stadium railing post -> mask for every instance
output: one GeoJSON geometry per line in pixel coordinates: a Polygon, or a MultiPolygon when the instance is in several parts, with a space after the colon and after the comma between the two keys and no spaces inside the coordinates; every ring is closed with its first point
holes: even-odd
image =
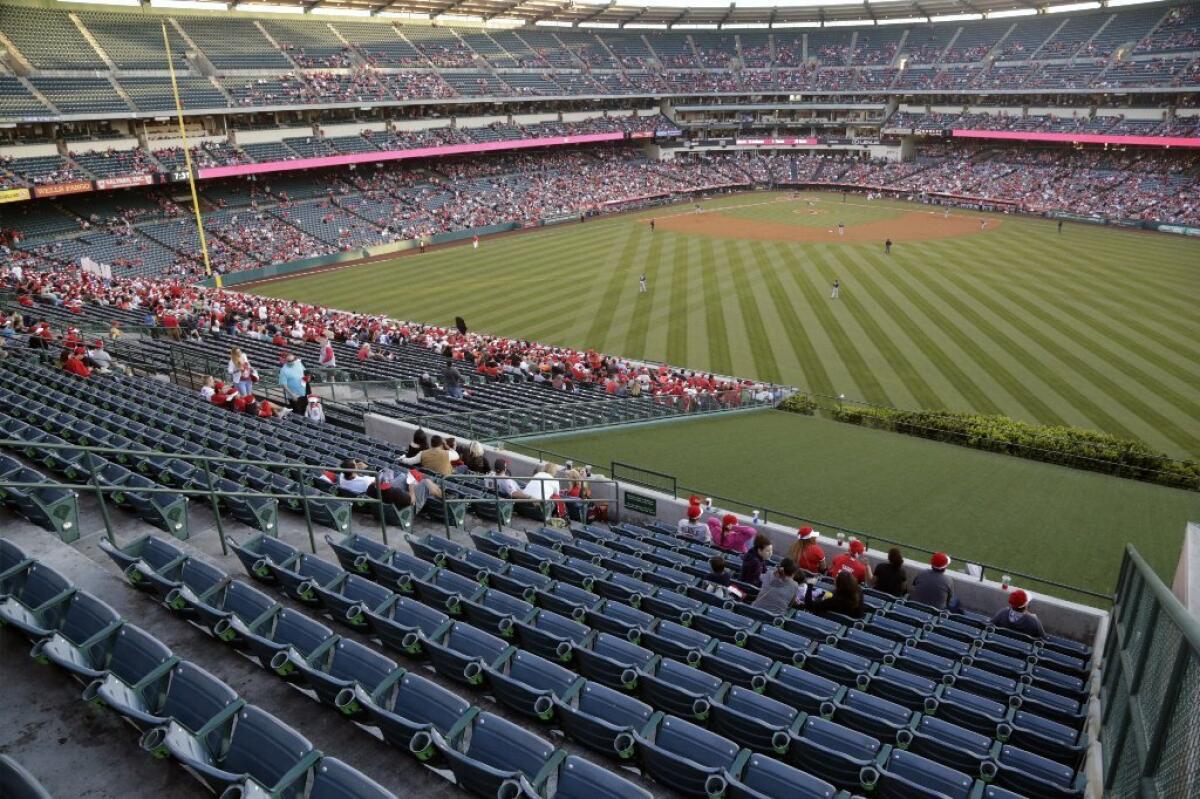
{"type": "MultiPolygon", "coordinates": [[[[387,547],[388,541],[386,515],[382,488],[379,489],[377,500],[377,505],[379,512],[382,542],[387,547]]],[[[379,481],[377,476],[377,486],[379,481]]]]}
{"type": "Polygon", "coordinates": [[[306,481],[303,478],[302,470],[298,475],[301,479],[296,481],[300,487],[302,505],[310,543],[311,551],[316,555],[315,537],[314,533],[306,481]]]}
{"type": "Polygon", "coordinates": [[[211,469],[208,458],[204,458],[202,462],[205,478],[205,485],[211,504],[218,536],[221,546],[223,556],[227,556],[228,552],[226,542],[217,496],[214,488],[211,469]]]}
{"type": "Polygon", "coordinates": [[[106,529],[106,536],[111,544],[116,545],[113,531],[112,522],[103,491],[100,485],[93,454],[90,450],[86,450],[85,455],[87,467],[89,471],[90,479],[95,491],[99,504],[101,516],[106,529]]]}

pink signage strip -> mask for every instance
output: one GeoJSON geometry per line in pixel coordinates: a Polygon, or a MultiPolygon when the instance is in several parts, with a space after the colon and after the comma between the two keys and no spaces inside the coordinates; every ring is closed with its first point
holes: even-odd
{"type": "Polygon", "coordinates": [[[343,155],[205,168],[199,170],[199,178],[204,179],[306,169],[353,164],[496,151],[579,144],[625,139],[625,132],[604,133],[453,145],[406,150],[360,153],[343,155]]]}
{"type": "Polygon", "coordinates": [[[965,138],[1057,142],[1064,143],[1100,144],[1163,147],[1200,148],[1200,137],[1173,137],[1095,134],[1012,131],[1005,131],[954,129],[951,134],[956,138],[965,138]]]}

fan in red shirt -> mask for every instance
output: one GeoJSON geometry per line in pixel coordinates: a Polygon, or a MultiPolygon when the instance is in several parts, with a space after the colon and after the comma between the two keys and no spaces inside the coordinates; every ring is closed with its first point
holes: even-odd
{"type": "Polygon", "coordinates": [[[826,564],[825,553],[818,543],[819,533],[810,527],[799,528],[797,541],[792,545],[788,555],[799,568],[811,573],[819,574],[824,572],[826,564]]]}
{"type": "Polygon", "coordinates": [[[856,579],[860,585],[867,584],[872,577],[872,571],[865,555],[866,549],[864,543],[856,539],[850,539],[848,553],[843,553],[835,557],[829,570],[829,576],[835,578],[843,570],[849,571],[856,579]]]}
{"type": "Polygon", "coordinates": [[[74,351],[67,349],[63,349],[60,353],[60,365],[63,370],[69,373],[85,378],[90,377],[91,371],[83,362],[81,358],[76,355],[74,351]]]}

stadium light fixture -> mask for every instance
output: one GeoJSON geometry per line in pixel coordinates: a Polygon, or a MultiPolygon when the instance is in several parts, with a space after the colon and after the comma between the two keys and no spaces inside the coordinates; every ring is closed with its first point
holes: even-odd
{"type": "Polygon", "coordinates": [[[826,20],[823,26],[828,28],[837,27],[855,27],[870,26],[875,24],[875,20],[869,19],[857,19],[853,20],[826,20]]]}
{"type": "Polygon", "coordinates": [[[376,16],[383,18],[392,18],[419,21],[429,21],[431,17],[426,13],[404,12],[389,12],[379,12],[376,16]]]}
{"type": "Polygon", "coordinates": [[[1005,18],[1036,15],[1038,12],[1036,8],[1019,8],[989,12],[984,15],[986,19],[1000,19],[1005,18]]]}
{"type": "Polygon", "coordinates": [[[877,20],[876,24],[880,26],[906,24],[922,24],[927,22],[927,18],[923,17],[905,17],[901,18],[882,18],[877,20]]]}
{"type": "Polygon", "coordinates": [[[1153,3],[1160,3],[1165,0],[1109,0],[1105,4],[1106,7],[1114,7],[1134,5],[1141,5],[1153,3]]]}
{"type": "Polygon", "coordinates": [[[1078,11],[1091,10],[1101,8],[1101,2],[1081,2],[1062,5],[1048,6],[1043,10],[1048,14],[1065,13],[1078,11]]]}
{"type": "Polygon", "coordinates": [[[371,13],[369,9],[351,8],[334,8],[318,6],[312,9],[310,13],[314,15],[351,17],[370,17],[371,13]]]}
{"type": "Polygon", "coordinates": [[[188,10],[217,11],[225,11],[230,9],[227,3],[199,2],[196,0],[151,0],[150,4],[152,8],[170,8],[188,10]]]}
{"type": "Polygon", "coordinates": [[[536,26],[547,27],[572,28],[572,23],[568,21],[552,20],[538,20],[533,24],[536,26]]]}
{"type": "Polygon", "coordinates": [[[774,23],[772,27],[776,29],[803,28],[821,28],[821,23],[817,21],[807,21],[805,22],[790,22],[774,23]]]}

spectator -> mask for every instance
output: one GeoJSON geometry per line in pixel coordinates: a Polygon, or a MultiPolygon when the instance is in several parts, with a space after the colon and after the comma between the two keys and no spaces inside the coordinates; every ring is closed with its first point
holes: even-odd
{"type": "Polygon", "coordinates": [[[278,382],[282,389],[286,402],[293,412],[304,413],[307,407],[306,393],[307,387],[304,378],[304,366],[294,353],[289,353],[284,357],[284,362],[279,369],[278,382]]]}
{"type": "Polygon", "coordinates": [[[998,611],[992,618],[991,622],[994,626],[1011,630],[1036,638],[1044,638],[1046,634],[1042,624],[1036,615],[1027,610],[1031,599],[1027,592],[1022,589],[1015,589],[1009,594],[1008,601],[1009,608],[998,611]]]}
{"type": "Polygon", "coordinates": [[[685,517],[677,523],[677,534],[681,537],[693,540],[705,542],[709,540],[709,526],[699,521],[703,511],[698,497],[691,496],[689,502],[685,517]]]}
{"type": "Polygon", "coordinates": [[[365,495],[376,482],[375,478],[361,473],[362,470],[367,468],[367,463],[353,459],[346,459],[341,466],[344,470],[337,475],[337,487],[342,492],[357,496],[365,495]]]}
{"type": "Polygon", "coordinates": [[[848,552],[840,554],[833,560],[829,570],[829,576],[836,578],[844,570],[850,571],[860,585],[870,582],[872,575],[872,571],[869,563],[866,558],[866,548],[862,541],[851,539],[848,548],[848,552]]]}
{"type": "Polygon", "coordinates": [[[906,576],[903,566],[904,562],[903,556],[899,548],[893,546],[888,552],[887,561],[876,567],[874,571],[874,585],[876,589],[897,597],[903,597],[907,591],[906,576]]]}
{"type": "Polygon", "coordinates": [[[419,427],[413,434],[405,454],[400,460],[401,464],[410,466],[419,464],[421,454],[429,447],[428,438],[426,432],[419,427]]]}
{"type": "Polygon", "coordinates": [[[768,562],[773,554],[773,544],[765,533],[759,533],[755,536],[752,547],[743,555],[739,579],[743,582],[757,587],[761,584],[768,562]]]}
{"type": "Polygon", "coordinates": [[[468,472],[478,474],[487,474],[489,470],[483,445],[480,442],[476,441],[470,444],[467,456],[464,461],[463,468],[468,472]]]}
{"type": "Polygon", "coordinates": [[[440,487],[416,470],[409,470],[404,479],[404,487],[400,488],[388,482],[380,482],[369,487],[366,492],[367,496],[380,499],[402,509],[410,506],[419,513],[429,497],[441,498],[442,494],[440,487]]]}
{"type": "Polygon", "coordinates": [[[805,609],[818,614],[833,612],[860,619],[864,613],[862,593],[859,583],[849,569],[845,569],[835,578],[833,595],[813,600],[816,577],[807,578],[803,603],[805,609]]]}
{"type": "Polygon", "coordinates": [[[787,555],[802,569],[807,572],[817,574],[824,573],[826,566],[826,555],[818,543],[819,533],[810,527],[803,527],[798,530],[798,537],[787,555]]]}
{"type": "Polygon", "coordinates": [[[445,442],[441,436],[435,435],[430,438],[430,447],[420,453],[418,461],[421,468],[425,471],[443,476],[449,475],[453,473],[449,451],[445,447],[445,442]]]}
{"type": "Polygon", "coordinates": [[[774,572],[764,577],[762,587],[752,606],[777,615],[782,615],[797,604],[799,587],[794,578],[797,566],[790,558],[784,558],[774,572]]]}
{"type": "Polygon", "coordinates": [[[227,383],[235,387],[241,394],[249,394],[252,389],[252,380],[243,381],[243,373],[249,365],[249,360],[238,347],[234,346],[230,351],[229,359],[226,366],[227,383]],[[245,382],[245,389],[243,392],[243,382],[245,382]]]}
{"type": "Polygon", "coordinates": [[[83,362],[76,352],[71,349],[65,348],[61,350],[59,358],[59,365],[64,371],[80,377],[87,378],[91,376],[91,371],[83,362]]]}
{"type": "Polygon", "coordinates": [[[507,461],[502,458],[497,458],[493,464],[490,477],[486,482],[487,487],[492,490],[496,490],[501,496],[512,497],[520,493],[519,486],[509,473],[507,461]]]}
{"type": "Polygon", "coordinates": [[[938,552],[931,557],[929,570],[922,572],[915,577],[908,592],[909,600],[939,609],[954,609],[958,604],[953,595],[953,584],[945,572],[951,562],[950,557],[944,553],[938,552]]]}
{"type": "Polygon", "coordinates": [[[317,423],[324,423],[326,419],[321,400],[319,397],[309,395],[307,399],[304,415],[307,420],[317,423]]]}
{"type": "Polygon", "coordinates": [[[319,353],[319,358],[318,362],[320,367],[330,369],[336,368],[337,365],[335,352],[331,343],[327,338],[323,337],[318,341],[319,353]]]}
{"type": "Polygon", "coordinates": [[[722,556],[718,555],[712,557],[709,561],[710,569],[703,579],[709,584],[726,588],[730,588],[732,581],[732,575],[726,570],[726,562],[722,556]]]}
{"type": "Polygon", "coordinates": [[[553,466],[549,463],[541,463],[537,471],[517,494],[513,494],[516,498],[537,499],[541,501],[547,501],[558,496],[560,491],[559,483],[553,476],[553,466]]]}
{"type": "Polygon", "coordinates": [[[423,372],[418,380],[418,386],[422,395],[428,397],[438,396],[441,392],[441,388],[432,378],[428,372],[423,372]]]}
{"type": "Polygon", "coordinates": [[[726,514],[719,519],[711,516],[707,521],[712,544],[718,548],[732,552],[741,553],[745,552],[757,534],[755,528],[749,525],[739,524],[735,514],[726,514]]]}
{"type": "Polygon", "coordinates": [[[111,371],[113,364],[113,360],[110,354],[104,350],[103,340],[97,339],[92,342],[92,346],[87,350],[87,360],[97,369],[103,373],[111,371]]]}
{"type": "Polygon", "coordinates": [[[205,377],[204,381],[199,391],[200,395],[207,401],[211,402],[213,397],[216,393],[218,387],[223,388],[223,384],[218,385],[218,382],[210,375],[205,377]]]}
{"type": "Polygon", "coordinates": [[[452,359],[448,359],[442,376],[445,387],[446,394],[452,398],[459,399],[463,397],[463,378],[460,372],[456,368],[452,359]]]}

